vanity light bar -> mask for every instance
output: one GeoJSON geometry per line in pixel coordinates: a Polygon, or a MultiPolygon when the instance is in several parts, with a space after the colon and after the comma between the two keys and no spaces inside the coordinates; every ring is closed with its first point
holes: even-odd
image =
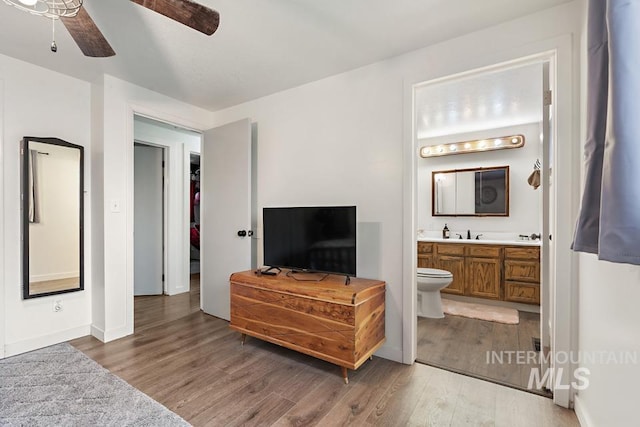
{"type": "Polygon", "coordinates": [[[525,139],[524,135],[519,134],[508,136],[498,137],[467,141],[436,145],[426,146],[421,147],[420,152],[420,156],[424,158],[448,155],[487,151],[503,149],[519,148],[525,145],[525,139]]]}

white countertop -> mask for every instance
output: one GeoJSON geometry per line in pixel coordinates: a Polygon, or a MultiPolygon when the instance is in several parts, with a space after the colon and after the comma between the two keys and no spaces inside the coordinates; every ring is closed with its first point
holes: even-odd
{"type": "Polygon", "coordinates": [[[502,245],[525,246],[541,246],[541,240],[509,240],[503,239],[499,240],[487,239],[482,239],[478,240],[474,239],[464,239],[454,238],[446,239],[435,237],[418,237],[417,241],[427,242],[448,243],[473,244],[491,244],[502,245]]]}

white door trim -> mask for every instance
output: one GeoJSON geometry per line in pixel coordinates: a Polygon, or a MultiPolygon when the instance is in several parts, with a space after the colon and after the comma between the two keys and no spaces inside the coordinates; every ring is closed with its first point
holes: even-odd
{"type": "MultiPolygon", "coordinates": [[[[415,133],[414,112],[414,90],[418,86],[481,73],[505,67],[550,61],[555,68],[552,72],[552,89],[554,93],[553,115],[554,119],[554,141],[564,142],[555,144],[554,164],[555,203],[556,215],[552,215],[555,232],[554,239],[557,248],[565,248],[555,252],[555,265],[568,267],[553,272],[557,286],[553,289],[551,313],[552,345],[555,352],[569,352],[577,350],[577,256],[569,249],[572,238],[572,223],[578,208],[579,180],[579,168],[573,159],[577,159],[579,144],[575,143],[579,136],[578,91],[579,74],[576,70],[571,34],[512,49],[483,59],[485,63],[471,70],[437,78],[425,79],[418,75],[413,79],[405,79],[404,88],[403,213],[403,362],[409,364],[415,362],[417,347],[416,286],[415,274],[417,253],[416,245],[417,147],[414,138],[415,133]]],[[[554,402],[561,406],[570,407],[575,390],[562,388],[554,391],[554,402]]],[[[555,368],[563,368],[562,385],[571,383],[566,380],[575,367],[568,360],[566,364],[556,364],[555,368]]]]}
{"type": "Polygon", "coordinates": [[[0,172],[0,259],[0,359],[5,357],[5,319],[7,311],[5,305],[5,287],[4,248],[5,243],[4,236],[4,209],[5,205],[4,194],[4,125],[4,80],[0,79],[0,172]]]}
{"type": "MultiPolygon", "coordinates": [[[[126,206],[134,206],[134,146],[133,141],[135,140],[134,127],[135,115],[174,125],[197,132],[203,132],[208,126],[193,122],[183,118],[137,104],[129,103],[127,107],[126,120],[126,140],[131,142],[126,145],[125,155],[126,175],[126,206]]],[[[134,225],[133,209],[127,209],[125,222],[126,226],[126,248],[125,287],[126,315],[124,330],[126,335],[133,333],[134,329],[134,262],[133,258],[134,250],[134,239],[133,235],[134,225]]],[[[183,261],[188,258],[183,255],[183,261]]],[[[181,229],[185,230],[186,225],[181,229]]],[[[184,268],[188,269],[188,264],[184,268]]]]}

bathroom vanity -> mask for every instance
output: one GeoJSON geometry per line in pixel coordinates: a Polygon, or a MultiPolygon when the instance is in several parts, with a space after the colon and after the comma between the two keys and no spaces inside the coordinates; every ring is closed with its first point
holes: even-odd
{"type": "Polygon", "coordinates": [[[472,297],[540,305],[540,246],[535,242],[515,242],[508,244],[490,242],[462,240],[434,241],[425,239],[418,242],[418,267],[440,269],[450,271],[453,275],[453,282],[440,292],[472,297]]]}

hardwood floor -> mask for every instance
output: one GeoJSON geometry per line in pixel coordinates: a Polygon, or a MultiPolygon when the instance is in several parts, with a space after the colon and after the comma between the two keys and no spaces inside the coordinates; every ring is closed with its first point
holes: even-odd
{"type": "Polygon", "coordinates": [[[199,312],[199,291],[195,285],[191,295],[140,297],[135,300],[136,328],[134,335],[105,344],[92,337],[85,337],[70,342],[77,348],[120,377],[178,414],[195,426],[239,425],[248,426],[376,425],[449,426],[473,425],[494,426],[579,426],[574,413],[556,406],[548,399],[420,364],[407,366],[376,357],[350,374],[350,383],[345,385],[337,366],[250,337],[242,347],[239,334],[230,330],[227,322],[199,312]]]}
{"type": "MultiPolygon", "coordinates": [[[[430,365],[527,390],[531,369],[540,366],[523,360],[518,361],[514,352],[524,355],[534,355],[532,337],[539,338],[539,315],[534,313],[519,312],[520,323],[516,325],[506,324],[448,315],[441,319],[418,318],[418,339],[417,360],[430,365]],[[500,364],[498,359],[486,354],[490,352],[506,355],[500,364]],[[512,358],[507,357],[510,353],[512,358]]],[[[548,395],[545,391],[538,389],[533,391],[543,395],[548,395]]]]}

